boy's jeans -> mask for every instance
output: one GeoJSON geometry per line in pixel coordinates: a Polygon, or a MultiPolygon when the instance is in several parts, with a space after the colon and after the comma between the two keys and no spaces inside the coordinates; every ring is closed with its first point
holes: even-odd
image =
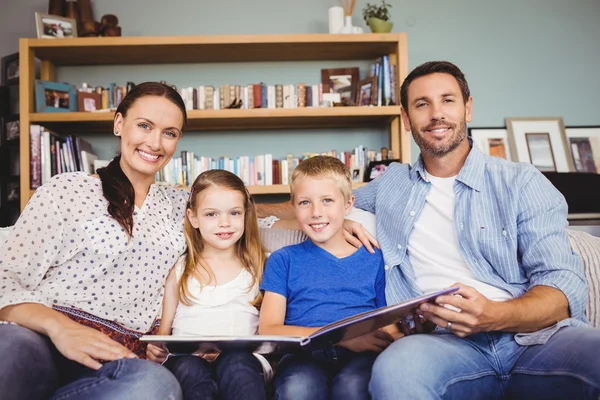
{"type": "Polygon", "coordinates": [[[598,399],[600,395],[600,329],[588,327],[562,327],[544,345],[522,346],[514,341],[514,334],[497,332],[475,334],[463,339],[441,328],[430,334],[422,334],[402,338],[388,347],[375,362],[369,389],[374,400],[403,398],[412,399],[537,399],[598,399]]]}
{"type": "Polygon", "coordinates": [[[67,359],[58,352],[49,338],[26,328],[10,324],[0,324],[0,389],[0,396],[3,400],[22,399],[84,399],[88,400],[105,399],[161,400],[170,399],[181,399],[181,390],[176,380],[168,370],[151,361],[136,359],[124,359],[105,363],[101,369],[96,371],[67,359]]]}
{"type": "Polygon", "coordinates": [[[355,353],[340,347],[330,347],[325,349],[303,354],[290,354],[283,357],[277,367],[274,379],[275,395],[276,400],[305,400],[337,399],[350,400],[369,399],[368,386],[372,367],[377,354],[371,352],[355,353]]]}
{"type": "Polygon", "coordinates": [[[199,356],[183,355],[171,356],[163,365],[170,370],[180,383],[185,400],[214,399],[225,399],[262,400],[266,399],[265,382],[261,363],[251,352],[239,351],[227,351],[221,353],[215,361],[209,362],[199,356]]]}

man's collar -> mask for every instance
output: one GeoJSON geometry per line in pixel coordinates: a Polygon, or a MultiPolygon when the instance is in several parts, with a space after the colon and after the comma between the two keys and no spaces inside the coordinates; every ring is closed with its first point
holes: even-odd
{"type": "MultiPolygon", "coordinates": [[[[484,183],[485,163],[485,157],[481,151],[474,145],[472,140],[469,136],[468,139],[470,147],[470,151],[456,179],[466,185],[477,191],[481,191],[484,183]]],[[[411,173],[411,178],[413,181],[419,177],[424,180],[427,181],[423,159],[420,153],[418,159],[413,166],[411,173]]]]}

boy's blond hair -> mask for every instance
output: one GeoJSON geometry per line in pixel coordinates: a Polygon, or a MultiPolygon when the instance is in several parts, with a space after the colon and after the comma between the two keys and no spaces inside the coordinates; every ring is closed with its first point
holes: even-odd
{"type": "Polygon", "coordinates": [[[304,160],[296,167],[291,177],[290,190],[292,202],[294,199],[294,185],[298,180],[306,177],[319,178],[326,178],[334,180],[343,194],[345,202],[351,199],[352,193],[352,184],[350,170],[337,158],[329,156],[315,156],[304,160]]]}

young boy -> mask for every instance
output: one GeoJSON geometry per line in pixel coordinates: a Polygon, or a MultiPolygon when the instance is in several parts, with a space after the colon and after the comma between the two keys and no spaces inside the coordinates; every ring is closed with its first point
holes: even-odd
{"type": "MultiPolygon", "coordinates": [[[[303,161],[295,170],[291,179],[291,199],[300,228],[310,238],[303,243],[285,247],[273,253],[268,259],[261,288],[265,292],[260,315],[259,334],[307,336],[323,326],[353,315],[385,306],[385,279],[383,257],[379,248],[373,255],[363,247],[358,249],[344,240],[343,221],[352,209],[354,201],[349,169],[335,157],[316,156],[303,161]]],[[[303,354],[290,354],[283,357],[278,365],[274,380],[276,399],[369,399],[368,386],[373,363],[377,355],[393,341],[392,335],[382,330],[377,330],[369,334],[340,343],[335,346],[303,354]]]]}

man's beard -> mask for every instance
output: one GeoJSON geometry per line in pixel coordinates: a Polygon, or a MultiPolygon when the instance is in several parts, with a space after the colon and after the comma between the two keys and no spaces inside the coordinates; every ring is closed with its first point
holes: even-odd
{"type": "Polygon", "coordinates": [[[410,120],[411,131],[415,141],[419,147],[421,152],[436,158],[440,158],[445,156],[455,150],[466,138],[466,121],[464,117],[458,125],[447,122],[440,123],[439,121],[435,121],[425,127],[419,132],[410,120]],[[446,126],[453,130],[453,135],[446,141],[442,143],[436,143],[425,138],[424,132],[440,125],[446,126]]]}

